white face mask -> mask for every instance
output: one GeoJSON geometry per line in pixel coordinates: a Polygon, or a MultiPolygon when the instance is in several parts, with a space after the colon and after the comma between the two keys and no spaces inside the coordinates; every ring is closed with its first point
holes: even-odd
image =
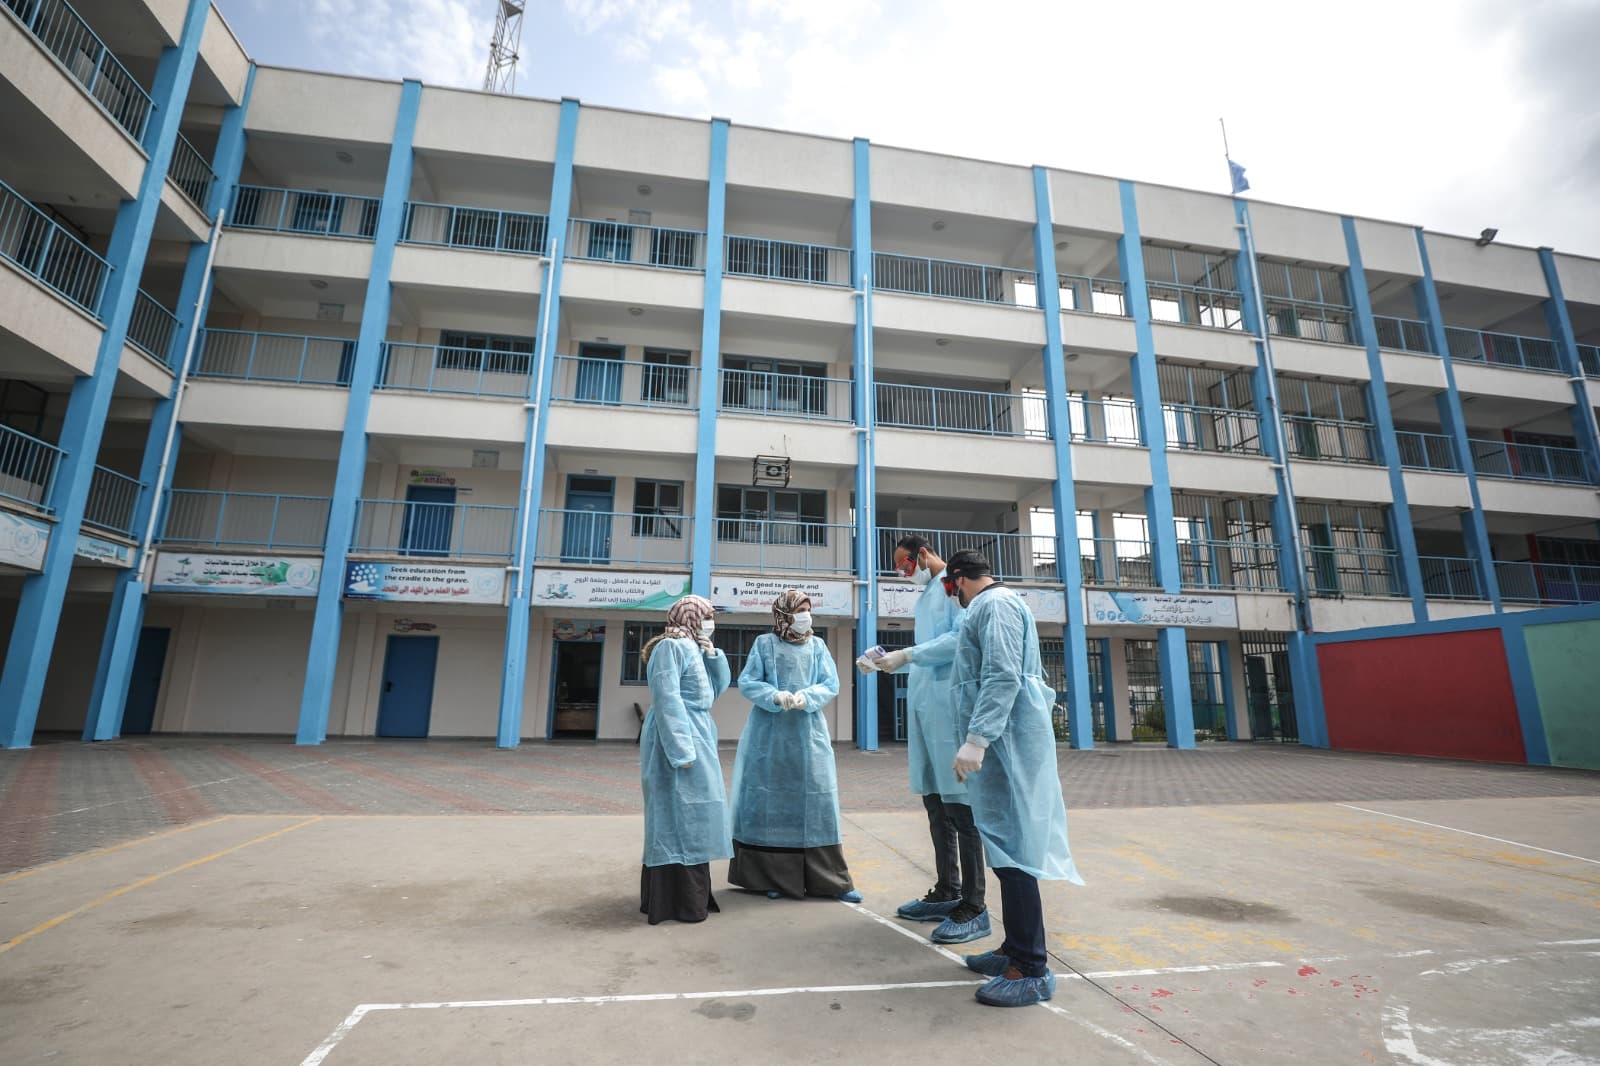
{"type": "Polygon", "coordinates": [[[919,566],[912,572],[911,579],[915,586],[921,588],[927,586],[931,580],[932,576],[930,570],[919,566]]]}
{"type": "Polygon", "coordinates": [[[810,612],[798,612],[793,617],[790,627],[791,631],[802,635],[810,632],[812,628],[812,617],[810,612]]]}
{"type": "Polygon", "coordinates": [[[715,621],[708,619],[700,622],[700,629],[702,637],[710,638],[714,632],[715,628],[715,621]]]}

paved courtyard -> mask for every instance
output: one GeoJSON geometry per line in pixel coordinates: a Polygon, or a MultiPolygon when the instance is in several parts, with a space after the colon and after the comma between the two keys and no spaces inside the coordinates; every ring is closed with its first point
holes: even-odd
{"type": "MultiPolygon", "coordinates": [[[[313,749],[264,738],[153,737],[88,747],[66,737],[0,756],[0,1063],[494,1063],[995,1061],[1005,1058],[1096,1063],[1600,1063],[1600,774],[1240,745],[1060,752],[1075,851],[1088,887],[1044,886],[1057,995],[1048,1008],[997,1012],[972,1003],[972,975],[892,911],[931,883],[925,821],[905,786],[905,750],[838,751],[846,851],[864,903],[771,901],[732,890],[713,866],[722,912],[701,926],[646,926],[637,912],[639,812],[636,751],[630,744],[532,744],[503,753],[482,742],[335,742],[313,749]]],[[[958,950],[997,947],[998,935],[958,950]]]]}

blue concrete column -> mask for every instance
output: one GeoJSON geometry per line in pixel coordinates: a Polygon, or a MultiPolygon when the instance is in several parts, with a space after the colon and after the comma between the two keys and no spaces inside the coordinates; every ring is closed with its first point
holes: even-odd
{"type": "Polygon", "coordinates": [[[527,530],[517,548],[507,622],[503,672],[497,719],[497,747],[514,748],[520,743],[530,624],[531,596],[545,469],[546,431],[560,326],[560,290],[573,188],[573,162],[580,107],[578,100],[566,97],[561,103],[545,250],[548,259],[542,280],[539,307],[541,327],[536,338],[535,357],[530,372],[527,423],[523,455],[524,494],[519,501],[516,530],[527,530]]]}
{"type": "Polygon", "coordinates": [[[720,324],[725,246],[726,180],[729,121],[713,118],[711,125],[709,184],[706,239],[704,301],[698,398],[699,405],[693,515],[692,592],[709,597],[715,525],[716,473],[716,430],[720,393],[720,324]]]}
{"type": "Polygon", "coordinates": [[[1297,632],[1289,634],[1287,641],[1299,741],[1303,745],[1325,748],[1330,746],[1322,698],[1320,668],[1315,637],[1309,632],[1297,632]]]}
{"type": "Polygon", "coordinates": [[[325,739],[342,625],[345,557],[351,543],[357,504],[364,480],[368,452],[367,421],[387,331],[392,294],[389,276],[411,184],[413,158],[412,143],[422,88],[420,81],[408,80],[403,83],[375,235],[370,268],[348,394],[347,409],[330,506],[296,739],[297,744],[319,744],[325,739]]]}
{"type": "Polygon", "coordinates": [[[1100,659],[1100,667],[1103,722],[1106,742],[1114,742],[1119,740],[1116,715],[1116,688],[1112,681],[1111,650],[1111,639],[1103,636],[1096,641],[1096,653],[1100,659]]]}
{"type": "Polygon", "coordinates": [[[1586,468],[1592,483],[1600,483],[1600,434],[1587,384],[1552,248],[1542,247],[1538,252],[1550,295],[1544,306],[1550,334],[1560,355],[1562,368],[1567,374],[1574,393],[1574,406],[1571,413],[1574,436],[1584,454],[1586,468]]]}
{"type": "Polygon", "coordinates": [[[1044,315],[1046,343],[1042,351],[1049,428],[1054,454],[1056,476],[1052,493],[1056,532],[1057,575],[1064,587],[1066,615],[1065,640],[1068,676],[1068,721],[1071,746],[1078,749],[1093,748],[1092,696],[1090,691],[1085,607],[1076,520],[1077,507],[1071,448],[1070,400],[1065,376],[1059,286],[1056,268],[1052,201],[1048,171],[1043,166],[1032,167],[1036,212],[1034,246],[1038,276],[1037,289],[1044,315]]]}
{"type": "MultiPolygon", "coordinates": [[[[873,382],[871,186],[870,142],[858,137],[854,142],[854,198],[852,208],[852,286],[855,291],[856,311],[853,366],[855,429],[858,443],[854,496],[856,531],[855,560],[858,606],[856,625],[857,656],[876,643],[878,627],[876,553],[875,387],[873,382]]],[[[856,683],[856,747],[869,751],[878,750],[878,685],[856,683]]]]}
{"type": "MultiPolygon", "coordinates": [[[[130,675],[144,616],[146,588],[138,578],[144,559],[136,554],[131,568],[118,574],[83,733],[83,740],[108,740],[120,735],[130,675]]],[[[175,376],[172,390],[154,409],[140,468],[140,487],[134,514],[134,535],[143,538],[153,512],[160,508],[172,479],[181,438],[181,425],[174,434],[169,465],[163,475],[160,464],[177,407],[179,378],[175,376]]],[[[257,69],[251,64],[240,105],[226,109],[212,166],[215,177],[205,209],[213,219],[225,206],[242,167],[246,141],[244,123],[257,69]]],[[[207,242],[191,244],[176,311],[192,319],[181,326],[174,340],[179,350],[188,351],[189,337],[203,330],[206,308],[195,309],[201,293],[209,251],[207,242]]]]}
{"type": "MultiPolygon", "coordinates": [[[[1180,594],[1182,585],[1166,446],[1164,416],[1161,404],[1151,315],[1134,183],[1124,180],[1120,184],[1123,231],[1117,246],[1122,278],[1129,297],[1126,304],[1135,326],[1136,353],[1132,361],[1132,386],[1142,438],[1148,449],[1153,485],[1145,491],[1146,514],[1156,579],[1164,593],[1180,594]]],[[[1187,653],[1186,631],[1181,627],[1164,627],[1157,631],[1158,659],[1161,671],[1168,745],[1179,749],[1194,747],[1193,711],[1187,653]]]]}
{"type": "Polygon", "coordinates": [[[1354,218],[1345,215],[1342,220],[1349,262],[1348,283],[1360,334],[1365,343],[1370,380],[1369,399],[1377,432],[1379,449],[1387,470],[1393,503],[1391,510],[1393,538],[1400,553],[1403,576],[1413,607],[1414,619],[1421,623],[1428,620],[1427,604],[1407,495],[1400,451],[1391,413],[1382,361],[1354,218]]]}
{"type": "Polygon", "coordinates": [[[98,312],[105,326],[96,356],[94,374],[74,380],[59,444],[63,450],[50,501],[56,519],[41,572],[25,579],[0,681],[0,747],[28,747],[31,743],[100,445],[148,249],[210,5],[208,0],[190,0],[178,46],[162,50],[150,96],[154,104],[142,145],[150,158],[141,177],[137,198],[119,205],[106,256],[110,269],[98,312]]]}
{"type": "Polygon", "coordinates": [[[1423,229],[1418,227],[1415,231],[1423,277],[1413,286],[1418,314],[1427,324],[1431,343],[1441,359],[1446,383],[1446,393],[1438,398],[1439,413],[1445,433],[1450,436],[1457,457],[1467,481],[1472,509],[1460,517],[1465,545],[1478,570],[1480,586],[1496,612],[1503,610],[1479,487],[1466,427],[1461,399],[1457,389],[1442,310],[1433,277],[1423,229]]]}
{"type": "Polygon", "coordinates": [[[1244,731],[1241,727],[1241,713],[1243,709],[1242,694],[1235,691],[1229,651],[1229,642],[1219,640],[1215,645],[1217,652],[1225,714],[1225,723],[1226,735],[1229,740],[1240,740],[1244,731]]]}

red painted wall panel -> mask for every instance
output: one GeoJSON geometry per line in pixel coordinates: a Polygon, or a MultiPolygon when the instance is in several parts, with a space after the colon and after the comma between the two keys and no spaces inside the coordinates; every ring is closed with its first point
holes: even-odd
{"type": "Polygon", "coordinates": [[[1502,640],[1498,629],[1324,644],[1317,649],[1330,746],[1343,749],[1519,763],[1526,761],[1518,715],[1502,640]]]}

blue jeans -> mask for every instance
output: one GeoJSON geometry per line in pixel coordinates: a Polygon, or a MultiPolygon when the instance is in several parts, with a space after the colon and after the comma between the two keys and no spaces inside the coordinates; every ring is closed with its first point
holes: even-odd
{"type": "Polygon", "coordinates": [[[1035,977],[1043,976],[1049,967],[1041,899],[1036,878],[1018,868],[997,868],[993,871],[1000,882],[1002,917],[1005,930],[1005,938],[1000,950],[1024,976],[1035,977]]]}

